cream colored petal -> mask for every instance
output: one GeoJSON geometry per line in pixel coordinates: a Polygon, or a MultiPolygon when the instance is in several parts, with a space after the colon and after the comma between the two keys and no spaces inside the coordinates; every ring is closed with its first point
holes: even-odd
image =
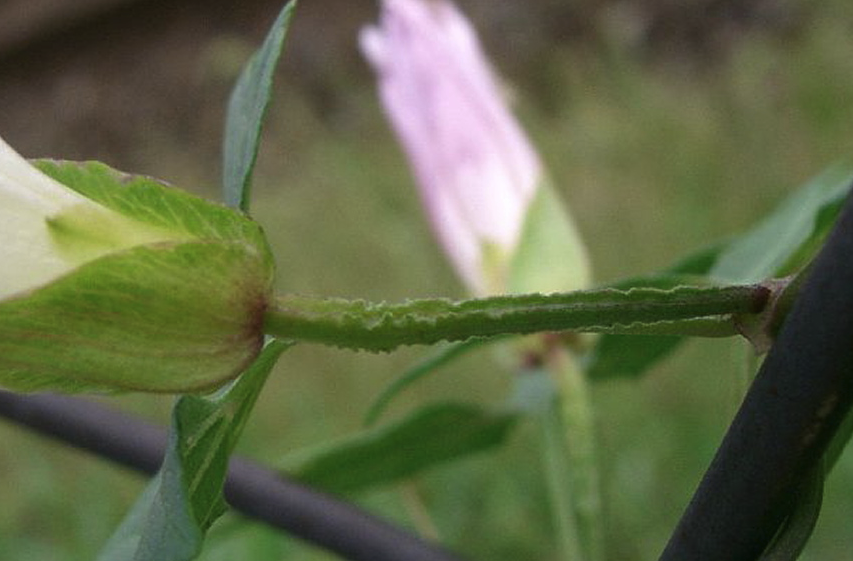
{"type": "Polygon", "coordinates": [[[0,139],[0,300],[41,286],[87,262],[112,252],[144,244],[188,238],[186,234],[149,225],[114,211],[91,200],[44,174],[0,139]]]}
{"type": "Polygon", "coordinates": [[[73,264],[69,263],[54,247],[44,217],[33,210],[32,206],[22,203],[18,200],[3,197],[4,192],[0,190],[0,300],[13,294],[41,285],[73,268],[73,264]]]}
{"type": "Polygon", "coordinates": [[[74,205],[87,202],[93,204],[85,198],[42,173],[0,138],[0,209],[13,204],[25,205],[43,216],[48,216],[56,214],[74,205]]]}
{"type": "Polygon", "coordinates": [[[0,299],[42,284],[74,267],[55,248],[45,219],[77,205],[94,204],[39,171],[0,138],[0,299]]]}

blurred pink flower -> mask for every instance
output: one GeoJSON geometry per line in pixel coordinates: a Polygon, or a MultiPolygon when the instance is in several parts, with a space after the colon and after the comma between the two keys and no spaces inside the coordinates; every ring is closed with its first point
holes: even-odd
{"type": "Polygon", "coordinates": [[[473,293],[480,294],[505,290],[505,275],[520,236],[527,210],[543,177],[542,166],[529,141],[504,102],[503,93],[482,51],[473,27],[451,2],[443,0],[383,0],[379,25],[363,29],[360,39],[362,50],[378,75],[380,95],[386,111],[412,165],[423,202],[436,235],[459,275],[473,293]]]}

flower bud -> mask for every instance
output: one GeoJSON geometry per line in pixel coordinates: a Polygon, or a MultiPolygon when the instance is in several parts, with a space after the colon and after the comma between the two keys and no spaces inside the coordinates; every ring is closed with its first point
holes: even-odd
{"type": "Polygon", "coordinates": [[[122,174],[102,164],[42,161],[34,167],[0,139],[0,324],[0,385],[16,390],[130,390],[180,392],[212,387],[238,374],[258,353],[263,340],[262,317],[270,292],[273,273],[272,259],[260,227],[238,212],[199,199],[148,178],[122,174]]]}
{"type": "MultiPolygon", "coordinates": [[[[580,288],[589,282],[586,255],[568,215],[558,209],[537,211],[537,221],[543,217],[563,221],[559,226],[528,225],[531,209],[542,204],[559,204],[547,184],[543,167],[531,144],[505,104],[501,90],[480,47],[474,29],[452,3],[442,0],[383,0],[380,25],[364,29],[360,38],[363,52],[378,75],[380,95],[387,114],[412,165],[430,222],[448,258],[471,292],[478,295],[509,291],[548,291],[580,288]],[[555,248],[560,275],[512,271],[520,247],[535,248],[522,240],[528,231],[539,237],[544,232],[565,237],[559,240],[541,240],[555,248]]],[[[541,269],[555,265],[524,257],[521,262],[541,269]]]]}

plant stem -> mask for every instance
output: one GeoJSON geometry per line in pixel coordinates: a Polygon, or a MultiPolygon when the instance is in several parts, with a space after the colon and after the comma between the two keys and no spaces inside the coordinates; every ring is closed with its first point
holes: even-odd
{"type": "Polygon", "coordinates": [[[397,304],[292,296],[279,297],[265,313],[265,333],[281,338],[317,342],[340,347],[372,351],[389,351],[403,345],[425,344],[507,334],[525,334],[548,331],[625,332],[636,334],[668,332],[676,334],[682,321],[688,334],[717,336],[738,334],[733,317],[738,314],[756,314],[763,310],[771,295],[771,289],[761,284],[718,287],[678,287],[673,289],[635,288],[624,290],[609,288],[566,293],[501,296],[459,301],[440,299],[413,300],[397,304]]]}
{"type": "MultiPolygon", "coordinates": [[[[579,522],[575,507],[575,499],[570,456],[567,446],[561,398],[557,392],[553,394],[543,409],[537,411],[537,423],[541,434],[543,459],[551,509],[554,521],[558,547],[562,561],[586,561],[580,538],[579,522]]],[[[522,375],[549,376],[545,371],[521,373],[522,375]]]]}
{"type": "Polygon", "coordinates": [[[590,392],[585,374],[574,358],[565,349],[557,349],[549,355],[547,364],[557,383],[567,456],[575,516],[582,547],[587,561],[602,561],[604,544],[601,497],[596,448],[595,424],[590,392]]]}

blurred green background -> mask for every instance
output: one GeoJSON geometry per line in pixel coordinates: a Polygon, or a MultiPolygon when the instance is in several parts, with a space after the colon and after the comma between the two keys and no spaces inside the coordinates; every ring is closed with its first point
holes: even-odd
{"type": "MultiPolygon", "coordinates": [[[[597,279],[606,281],[663,267],[691,249],[745,229],[786,194],[830,164],[853,156],[853,6],[844,0],[817,3],[789,0],[504,1],[459,2],[477,25],[521,117],[540,150],[591,248],[597,279]]],[[[162,2],[153,0],[7,0],[0,7],[0,134],[26,155],[103,160],[121,169],[154,175],[211,198],[218,198],[219,142],[225,99],[241,65],[258,44],[280,6],[271,0],[162,2]]],[[[425,226],[410,174],[379,109],[371,76],[355,49],[357,28],[375,19],[376,5],[369,1],[303,0],[294,20],[258,165],[253,213],[268,231],[278,259],[279,291],[392,300],[408,297],[464,295],[425,226]]],[[[655,560],[709,460],[746,387],[749,351],[738,341],[694,341],[639,380],[608,381],[594,386],[610,560],[655,560]]],[[[556,559],[534,429],[521,425],[506,448],[432,470],[400,488],[360,495],[357,499],[379,513],[446,542],[474,560],[556,559]]],[[[0,559],[91,560],[143,486],[141,478],[0,422],[0,559]]],[[[307,345],[288,352],[261,398],[238,451],[274,465],[294,449],[357,431],[367,407],[385,384],[427,351],[415,348],[377,357],[307,345]]],[[[397,416],[431,400],[448,398],[500,405],[511,390],[512,379],[488,350],[470,355],[405,393],[389,414],[397,416]]],[[[333,557],[229,515],[212,532],[204,559],[325,560],[333,557]]],[[[824,512],[803,559],[848,559],[853,546],[849,512],[853,504],[853,453],[846,453],[829,479],[824,512]]],[[[165,396],[101,397],[104,402],[165,423],[173,399],[165,396]]]]}

